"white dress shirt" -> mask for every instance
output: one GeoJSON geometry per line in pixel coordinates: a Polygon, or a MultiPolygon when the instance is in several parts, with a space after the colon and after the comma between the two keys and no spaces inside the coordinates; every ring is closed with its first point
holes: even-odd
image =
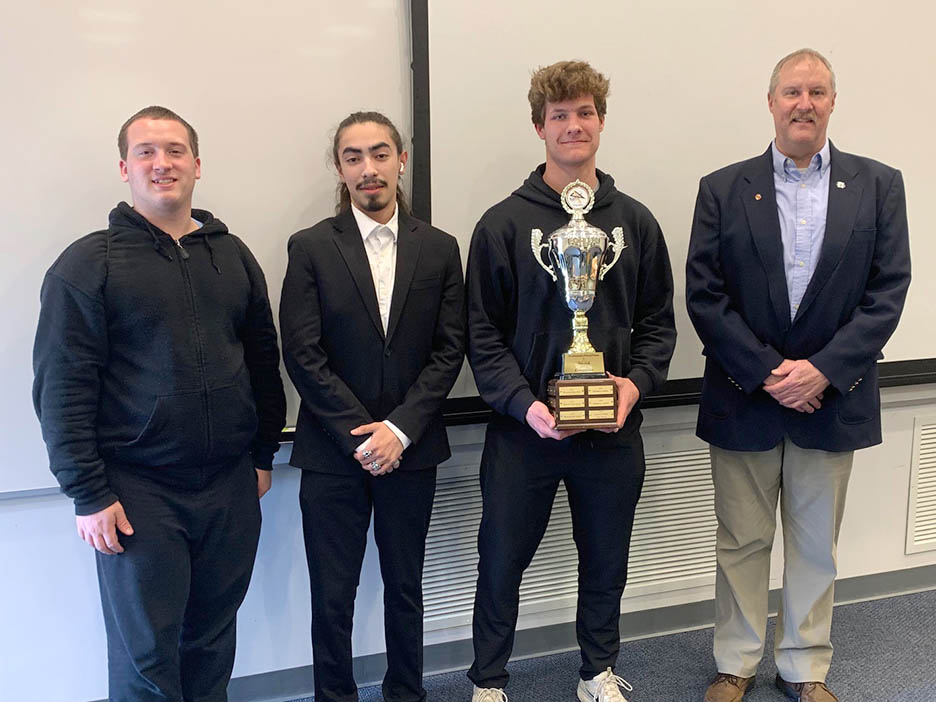
{"type": "Polygon", "coordinates": [[[389,314],[395,275],[398,228],[398,210],[396,209],[386,225],[379,223],[352,205],[352,211],[361,234],[368,259],[377,296],[379,311],[385,335],[388,327],[389,314]]]}
{"type": "MultiPolygon", "coordinates": [[[[351,209],[363,241],[374,283],[383,330],[387,332],[395,275],[397,251],[398,225],[398,207],[386,225],[379,223],[360,210],[352,203],[351,209]]],[[[405,450],[412,442],[410,438],[389,420],[382,420],[400,440],[405,450]]],[[[358,451],[366,448],[367,440],[359,446],[358,451]]]]}

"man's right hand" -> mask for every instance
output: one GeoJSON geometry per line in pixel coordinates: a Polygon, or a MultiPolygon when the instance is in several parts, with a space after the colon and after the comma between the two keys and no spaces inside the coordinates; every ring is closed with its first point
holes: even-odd
{"type": "Polygon", "coordinates": [[[578,433],[583,430],[572,430],[558,431],[556,428],[556,420],[552,413],[546,405],[539,401],[534,401],[526,412],[525,419],[528,425],[537,433],[540,438],[545,438],[561,440],[578,433]]]}
{"type": "Polygon", "coordinates": [[[79,536],[86,542],[102,553],[109,555],[116,555],[124,551],[117,538],[117,531],[128,536],[133,534],[133,529],[119,501],[91,515],[76,516],[76,523],[79,536]]]}
{"type": "MultiPolygon", "coordinates": [[[[779,383],[787,377],[792,369],[794,363],[785,359],[778,368],[773,370],[769,376],[763,381],[763,387],[773,398],[773,393],[768,388],[779,383]]],[[[820,391],[817,395],[813,397],[794,404],[782,404],[795,410],[801,413],[806,413],[810,414],[821,408],[821,402],[824,398],[824,393],[820,391]]]]}

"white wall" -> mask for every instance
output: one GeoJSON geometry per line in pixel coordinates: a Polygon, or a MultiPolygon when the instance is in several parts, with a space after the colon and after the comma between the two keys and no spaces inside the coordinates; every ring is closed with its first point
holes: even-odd
{"type": "MultiPolygon", "coordinates": [[[[0,581],[0,699],[45,702],[75,702],[106,697],[105,643],[92,550],[76,537],[71,503],[59,495],[0,501],[0,562],[7,568],[0,581]]],[[[857,453],[840,544],[840,577],[858,576],[936,564],[936,551],[904,555],[904,545],[914,417],[936,415],[936,385],[888,389],[883,392],[885,444],[857,453]]],[[[273,489],[263,500],[264,523],[260,551],[250,591],[240,613],[235,677],[310,665],[308,584],[298,508],[298,471],[283,464],[276,469],[273,489]]],[[[358,656],[383,652],[381,588],[373,543],[369,544],[355,618],[354,651],[358,656]]],[[[695,407],[648,410],[644,432],[648,455],[698,445],[693,435],[695,407]]],[[[625,593],[622,612],[710,599],[714,591],[710,584],[658,595],[646,594],[634,600],[625,593]]],[[[564,607],[521,618],[521,628],[574,620],[574,610],[564,607]]],[[[428,644],[469,638],[468,626],[431,631],[425,640],[428,644]]],[[[451,429],[452,443],[480,450],[478,427],[451,429]]],[[[780,585],[779,549],[774,558],[773,587],[780,585]]],[[[288,446],[279,453],[278,463],[288,458],[288,446]]]]}
{"type": "MultiPolygon", "coordinates": [[[[0,91],[5,107],[0,118],[5,164],[0,170],[0,296],[5,302],[0,308],[0,367],[5,370],[0,395],[0,466],[0,493],[56,485],[41,457],[43,448],[31,401],[31,354],[43,275],[61,251],[76,238],[106,226],[109,209],[131,196],[118,174],[117,131],[125,119],[146,105],[163,104],[190,121],[199,133],[203,176],[195,187],[194,206],[212,211],[248,244],[266,274],[273,308],[277,310],[289,235],[333,213],[336,177],[327,160],[331,134],[347,113],[363,109],[381,109],[406,134],[412,134],[409,5],[405,0],[364,0],[354,3],[232,0],[224,3],[165,0],[157,4],[108,0],[35,0],[5,8],[0,26],[0,91]]],[[[298,398],[287,381],[290,421],[294,424],[298,398]]]]}
{"type": "MultiPolygon", "coordinates": [[[[5,137],[5,166],[0,172],[0,233],[6,254],[0,261],[3,390],[1,396],[0,491],[53,485],[29,400],[31,345],[42,273],[68,241],[99,226],[115,201],[128,195],[116,172],[115,131],[123,119],[144,104],[163,101],[191,119],[202,135],[204,175],[196,190],[196,205],[212,209],[252,246],[267,274],[275,305],[285,264],[284,244],[288,234],[329,214],[334,178],[324,166],[328,132],[343,115],[362,106],[383,109],[409,132],[408,2],[373,0],[347,5],[293,1],[260,6],[243,0],[218,6],[169,0],[157,8],[114,0],[38,0],[6,13],[0,27],[0,92],[10,105],[0,120],[5,137]]],[[[832,127],[843,147],[861,150],[905,168],[917,270],[931,248],[925,197],[933,150],[924,139],[905,139],[907,133],[925,135],[932,110],[918,102],[930,97],[911,77],[932,62],[932,7],[923,3],[855,4],[836,1],[795,42],[782,25],[791,11],[725,3],[621,3],[614,6],[616,39],[598,44],[589,37],[595,16],[556,16],[555,26],[579,44],[574,52],[612,73],[611,124],[622,140],[616,149],[609,130],[601,159],[624,187],[665,217],[666,234],[685,235],[697,176],[766,145],[771,129],[763,102],[765,73],[790,44],[811,43],[828,52],[839,70],[840,96],[832,127]],[[760,130],[746,142],[707,160],[695,148],[732,138],[738,125],[760,130]],[[640,128],[661,123],[673,141],[665,150],[640,128]],[[698,51],[690,57],[680,33],[699,37],[698,51]],[[744,37],[725,61],[710,53],[744,37]],[[669,88],[673,78],[691,79],[690,90],[675,93],[669,88]],[[701,110],[699,99],[717,96],[720,110],[701,110]],[[688,169],[677,187],[671,177],[675,164],[688,169]]],[[[106,695],[105,645],[92,553],[75,535],[71,503],[57,494],[0,499],[0,587],[0,699],[49,702],[100,699],[106,695]]],[[[523,101],[529,68],[566,56],[574,47],[532,33],[522,56],[506,53],[532,20],[543,28],[543,2],[499,4],[492,13],[478,12],[477,5],[434,2],[430,19],[458,29],[447,48],[473,59],[491,56],[497,65],[479,72],[466,65],[449,80],[433,66],[433,124],[454,126],[460,141],[433,145],[466,147],[499,160],[473,170],[460,148],[432,159],[435,194],[454,199],[448,212],[438,207],[439,224],[465,236],[482,209],[505,194],[534,164],[540,153],[523,101]],[[533,150],[492,149],[489,138],[498,133],[533,150]],[[516,83],[502,99],[489,80],[506,76],[516,83]],[[491,182],[486,174],[514,172],[506,186],[491,182]],[[448,119],[436,109],[447,104],[454,110],[448,119]]],[[[263,506],[265,522],[255,576],[241,618],[236,677],[306,665],[311,661],[307,580],[297,504],[298,473],[283,465],[263,506]]],[[[839,551],[842,577],[936,564],[936,552],[903,555],[913,416],[936,413],[936,387],[886,390],[885,445],[858,454],[839,551]]],[[[383,651],[381,593],[373,548],[369,549],[359,594],[354,645],[358,656],[383,651]]],[[[911,309],[898,333],[900,357],[932,355],[929,309],[934,278],[918,275],[911,290],[911,309]]],[[[645,437],[659,452],[692,444],[693,407],[648,411],[645,437]]],[[[623,601],[624,610],[710,598],[711,585],[623,601]]],[[[565,607],[522,618],[523,628],[574,618],[565,607]]],[[[450,432],[464,452],[479,451],[477,427],[450,432]]],[[[432,631],[427,643],[468,638],[466,626],[432,631]]],[[[694,364],[698,351],[689,340],[678,352],[686,365],[694,364]]],[[[685,249],[673,245],[675,269],[685,249]]]]}
{"type": "MultiPolygon", "coordinates": [[[[575,4],[562,0],[476,0],[470,3],[429,0],[432,140],[432,212],[435,225],[460,236],[464,252],[474,225],[486,209],[511,193],[544,158],[543,144],[533,131],[527,95],[532,70],[565,59],[585,59],[611,79],[607,116],[597,157],[599,168],[613,176],[619,189],[644,203],[658,219],[670,250],[676,291],[675,310],[679,339],[669,371],[670,379],[702,376],[701,346],[688,319],[684,299],[684,272],[690,225],[700,177],[723,166],[764,152],[775,132],[765,97],[771,70],[783,55],[807,45],[826,55],[836,71],[838,95],[828,134],[838,148],[875,158],[902,170],[906,186],[912,258],[917,272],[936,257],[936,214],[928,196],[936,187],[933,165],[936,149],[929,137],[936,101],[915,76],[936,64],[936,45],[930,36],[936,19],[936,5],[924,1],[828,0],[801,8],[782,3],[742,2],[735,0],[636,0],[575,4]]],[[[936,276],[916,275],[908,295],[902,323],[883,351],[889,361],[932,357],[931,302],[936,296],[936,276]]],[[[463,375],[454,389],[457,394],[475,394],[471,379],[463,375]]]]}

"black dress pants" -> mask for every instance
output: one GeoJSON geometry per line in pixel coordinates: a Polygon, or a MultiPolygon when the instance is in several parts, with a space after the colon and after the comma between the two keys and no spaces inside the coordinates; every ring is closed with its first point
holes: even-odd
{"type": "Polygon", "coordinates": [[[234,661],[236,613],[247,591],[257,549],[261,521],[256,476],[251,460],[245,456],[218,471],[202,485],[186,489],[168,486],[141,475],[116,469],[107,471],[109,483],[119,499],[135,532],[131,536],[117,535],[125,551],[118,555],[95,554],[108,644],[109,698],[113,702],[225,702],[234,661]]]}
{"type": "Polygon", "coordinates": [[[620,650],[620,604],[626,580],[629,546],[636,505],[642,488],[645,468],[642,440],[636,431],[623,446],[599,447],[584,433],[560,441],[541,439],[526,427],[507,429],[494,425],[488,427],[481,464],[483,512],[478,541],[480,561],[473,620],[474,662],[467,676],[480,688],[505,688],[509,677],[505,667],[512,652],[519,608],[519,589],[524,570],[528,567],[546,530],[560,479],[566,485],[573,523],[573,534],[578,554],[578,592],[576,632],[582,658],[581,677],[587,680],[613,666],[620,650]]]}
{"type": "Polygon", "coordinates": [[[312,639],[315,702],[358,702],[357,688],[353,677],[351,642],[354,602],[366,546],[372,509],[374,516],[374,531],[384,589],[384,619],[388,669],[382,684],[384,702],[423,702],[427,696],[422,684],[423,658],[423,624],[422,575],[426,540],[434,498],[436,471],[435,467],[426,470],[398,471],[376,478],[363,470],[351,475],[303,471],[299,495],[310,580],[312,604],[312,639]]]}

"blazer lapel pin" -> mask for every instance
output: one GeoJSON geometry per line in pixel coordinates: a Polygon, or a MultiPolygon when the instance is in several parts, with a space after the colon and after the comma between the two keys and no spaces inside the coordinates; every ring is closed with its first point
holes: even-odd
{"type": "Polygon", "coordinates": [[[762,195],[760,193],[756,193],[754,197],[754,199],[758,201],[762,199],[762,195]]]}
{"type": "Polygon", "coordinates": [[[837,181],[835,186],[839,189],[844,189],[847,187],[846,186],[845,182],[841,181],[837,181]]]}

